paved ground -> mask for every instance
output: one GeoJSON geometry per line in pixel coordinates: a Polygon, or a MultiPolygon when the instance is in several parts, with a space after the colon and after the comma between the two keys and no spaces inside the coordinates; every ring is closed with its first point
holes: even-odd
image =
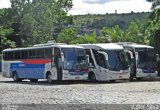
{"type": "MultiPolygon", "coordinates": [[[[115,83],[110,83],[104,82],[99,83],[79,82],[65,82],[66,84],[62,83],[54,84],[49,84],[44,81],[41,81],[37,83],[33,83],[28,81],[27,80],[22,82],[16,83],[11,80],[13,79],[9,79],[3,78],[0,74],[0,104],[4,105],[3,106],[2,109],[4,110],[7,108],[6,105],[18,105],[16,104],[23,105],[39,105],[43,107],[46,106],[50,105],[50,107],[54,104],[63,106],[67,104],[74,104],[74,106],[78,105],[80,104],[84,106],[88,105],[95,106],[95,104],[99,105],[102,109],[105,104],[131,104],[128,106],[134,108],[134,106],[132,105],[139,104],[160,104],[160,83],[160,79],[155,79],[140,81],[128,82],[130,81],[118,81],[115,83]]],[[[113,108],[117,105],[113,105],[110,109],[115,110],[117,110],[113,108]]],[[[160,105],[158,106],[160,110],[160,105]]],[[[92,106],[89,110],[92,108],[93,110],[92,106]]],[[[108,105],[104,106],[107,107],[108,105]]],[[[128,107],[126,110],[129,109],[128,107]]],[[[142,108],[141,105],[140,108],[142,108]]],[[[33,106],[28,106],[31,107],[33,106]]]]}

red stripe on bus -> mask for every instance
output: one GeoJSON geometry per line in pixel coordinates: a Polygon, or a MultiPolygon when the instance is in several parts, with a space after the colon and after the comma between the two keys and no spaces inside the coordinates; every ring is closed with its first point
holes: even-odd
{"type": "Polygon", "coordinates": [[[29,64],[44,64],[52,62],[51,61],[51,59],[33,59],[29,60],[22,60],[24,63],[29,64]]]}

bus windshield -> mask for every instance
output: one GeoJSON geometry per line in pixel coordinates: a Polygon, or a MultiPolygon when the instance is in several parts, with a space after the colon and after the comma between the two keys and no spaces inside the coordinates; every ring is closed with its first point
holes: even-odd
{"type": "Polygon", "coordinates": [[[115,71],[124,70],[129,68],[129,67],[126,55],[124,51],[125,50],[106,50],[106,52],[108,55],[108,57],[109,69],[115,71]]]}
{"type": "Polygon", "coordinates": [[[144,67],[153,66],[151,67],[155,66],[156,62],[156,60],[155,53],[153,48],[136,48],[135,51],[138,52],[138,58],[139,56],[138,60],[138,64],[140,67],[144,67]]]}
{"type": "Polygon", "coordinates": [[[88,69],[88,65],[85,53],[85,50],[84,49],[76,48],[63,48],[62,51],[64,55],[64,63],[63,65],[64,69],[69,70],[83,70],[88,69]]]}

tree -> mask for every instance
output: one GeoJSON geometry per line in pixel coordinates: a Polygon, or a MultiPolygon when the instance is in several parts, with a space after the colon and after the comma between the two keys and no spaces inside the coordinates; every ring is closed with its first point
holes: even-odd
{"type": "Polygon", "coordinates": [[[58,36],[57,41],[60,42],[67,43],[68,44],[75,39],[76,39],[77,31],[75,28],[64,28],[60,33],[58,36]]]}
{"type": "Polygon", "coordinates": [[[22,37],[22,41],[25,46],[32,45],[36,43],[43,43],[48,41],[49,40],[56,40],[57,36],[56,36],[61,30],[65,25],[72,21],[72,17],[69,16],[68,18],[67,14],[68,10],[72,7],[72,0],[11,0],[12,6],[13,9],[17,12],[17,16],[15,16],[16,20],[14,21],[20,21],[20,32],[19,34],[24,37],[22,37]]]}
{"type": "Polygon", "coordinates": [[[154,9],[160,5],[160,0],[147,0],[145,1],[152,2],[152,7],[150,8],[154,9]]]}
{"type": "Polygon", "coordinates": [[[4,9],[0,9],[0,38],[1,40],[0,44],[1,42],[0,49],[0,53],[3,49],[8,48],[12,48],[16,46],[16,43],[11,39],[13,39],[11,35],[13,32],[13,30],[11,28],[13,22],[12,17],[13,17],[12,14],[11,8],[5,9],[7,8],[2,8],[4,9]]]}
{"type": "Polygon", "coordinates": [[[6,48],[12,48],[16,46],[15,44],[16,43],[12,41],[7,38],[7,37],[11,32],[12,34],[12,30],[10,29],[6,29],[2,26],[0,26],[0,37],[1,41],[0,50],[1,51],[6,48]]]}
{"type": "Polygon", "coordinates": [[[70,42],[70,43],[74,44],[78,44],[89,43],[96,43],[97,42],[97,38],[96,33],[94,30],[90,35],[88,34],[83,35],[85,36],[76,36],[78,37],[70,42]]]}
{"type": "Polygon", "coordinates": [[[108,38],[110,42],[117,42],[124,41],[124,31],[121,29],[120,28],[117,24],[116,26],[111,28],[105,27],[101,30],[101,36],[107,37],[108,38]]]}
{"type": "Polygon", "coordinates": [[[160,36],[159,38],[160,34],[160,9],[155,9],[151,14],[149,17],[149,19],[146,25],[147,28],[146,29],[145,34],[148,38],[150,41],[150,45],[154,46],[156,50],[156,52],[160,54],[160,36]]]}
{"type": "Polygon", "coordinates": [[[137,20],[135,21],[130,23],[127,29],[126,30],[122,30],[119,26],[120,25],[116,25],[116,26],[111,28],[105,27],[101,30],[100,35],[101,36],[105,37],[109,40],[107,41],[114,42],[134,42],[141,43],[148,42],[145,39],[143,32],[144,34],[144,28],[143,23],[137,20]]]}
{"type": "Polygon", "coordinates": [[[128,27],[126,32],[129,38],[128,39],[127,37],[128,41],[132,42],[141,43],[146,43],[144,44],[148,43],[148,41],[144,35],[144,29],[145,31],[144,26],[144,24],[146,24],[141,21],[137,20],[135,21],[130,23],[128,27]]]}

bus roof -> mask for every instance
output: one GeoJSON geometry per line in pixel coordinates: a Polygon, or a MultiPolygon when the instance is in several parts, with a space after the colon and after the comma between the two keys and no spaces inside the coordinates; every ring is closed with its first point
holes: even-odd
{"type": "Polygon", "coordinates": [[[119,50],[123,49],[123,47],[119,45],[112,43],[99,43],[95,44],[79,44],[79,45],[89,49],[90,48],[100,49],[111,50],[119,50]]]}
{"type": "Polygon", "coordinates": [[[140,48],[154,48],[154,47],[147,45],[135,44],[130,45],[131,47],[140,48]]]}
{"type": "Polygon", "coordinates": [[[69,45],[63,44],[65,45],[61,44],[63,45],[57,45],[43,46],[38,46],[28,47],[24,48],[26,47],[22,48],[18,48],[8,49],[4,49],[3,52],[8,51],[12,51],[21,50],[25,50],[36,49],[40,49],[44,48],[42,49],[47,48],[51,48],[55,47],[64,48],[82,48],[83,50],[83,47],[76,45],[69,45]]]}
{"type": "Polygon", "coordinates": [[[120,43],[115,43],[124,47],[140,48],[155,48],[153,47],[148,45],[144,45],[130,42],[118,42],[120,43]]]}

